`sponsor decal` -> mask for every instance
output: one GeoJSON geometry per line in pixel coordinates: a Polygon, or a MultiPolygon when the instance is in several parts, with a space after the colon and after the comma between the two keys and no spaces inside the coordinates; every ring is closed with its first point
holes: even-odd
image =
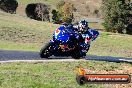
{"type": "Polygon", "coordinates": [[[60,32],[60,30],[58,29],[56,29],[55,33],[55,37],[56,35],[57,37],[60,32]]]}
{"type": "Polygon", "coordinates": [[[76,80],[79,85],[82,85],[86,83],[112,83],[119,84],[130,83],[131,79],[131,76],[128,74],[87,74],[86,71],[88,69],[83,68],[82,66],[78,66],[77,69],[77,71],[76,80]]]}

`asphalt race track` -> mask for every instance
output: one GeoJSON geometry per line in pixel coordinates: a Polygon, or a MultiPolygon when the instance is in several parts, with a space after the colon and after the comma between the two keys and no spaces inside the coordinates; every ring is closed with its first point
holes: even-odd
{"type": "MultiPolygon", "coordinates": [[[[7,50],[0,50],[0,63],[13,62],[48,62],[52,61],[50,62],[54,61],[52,62],[59,61],[79,61],[79,60],[73,59],[70,57],[51,57],[48,59],[44,58],[40,58],[39,56],[39,52],[29,51],[23,51],[7,50]]],[[[88,55],[90,56],[86,56],[86,58],[83,58],[83,60],[90,60],[101,61],[116,62],[123,62],[132,63],[132,58],[117,57],[107,56],[100,56],[88,55]]],[[[82,60],[81,58],[80,61],[81,60],[82,60]]]]}

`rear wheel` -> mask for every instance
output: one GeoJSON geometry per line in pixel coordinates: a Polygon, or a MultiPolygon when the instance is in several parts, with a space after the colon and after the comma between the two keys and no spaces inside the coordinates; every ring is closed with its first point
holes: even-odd
{"type": "Polygon", "coordinates": [[[41,58],[47,58],[51,56],[50,47],[51,49],[51,43],[47,43],[44,47],[41,48],[43,49],[41,49],[39,54],[41,58]]]}

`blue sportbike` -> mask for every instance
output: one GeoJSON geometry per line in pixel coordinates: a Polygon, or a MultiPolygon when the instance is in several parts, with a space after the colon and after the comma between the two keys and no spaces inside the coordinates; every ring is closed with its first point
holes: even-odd
{"type": "Polygon", "coordinates": [[[44,46],[42,48],[40,51],[40,57],[43,58],[49,58],[51,56],[61,56],[59,57],[68,56],[66,57],[71,56],[73,58],[78,59],[82,57],[85,57],[87,52],[88,52],[90,46],[90,42],[94,40],[98,37],[99,33],[98,31],[91,29],[89,30],[91,31],[86,31],[85,33],[81,34],[77,32],[71,28],[70,27],[60,26],[61,27],[57,28],[53,34],[53,39],[48,43],[44,46]]]}

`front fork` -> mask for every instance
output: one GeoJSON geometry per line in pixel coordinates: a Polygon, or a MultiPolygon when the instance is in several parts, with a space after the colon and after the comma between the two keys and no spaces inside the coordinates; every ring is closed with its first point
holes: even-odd
{"type": "Polygon", "coordinates": [[[81,48],[81,52],[83,56],[86,56],[86,54],[88,51],[90,47],[90,44],[82,43],[80,44],[81,48]]]}

